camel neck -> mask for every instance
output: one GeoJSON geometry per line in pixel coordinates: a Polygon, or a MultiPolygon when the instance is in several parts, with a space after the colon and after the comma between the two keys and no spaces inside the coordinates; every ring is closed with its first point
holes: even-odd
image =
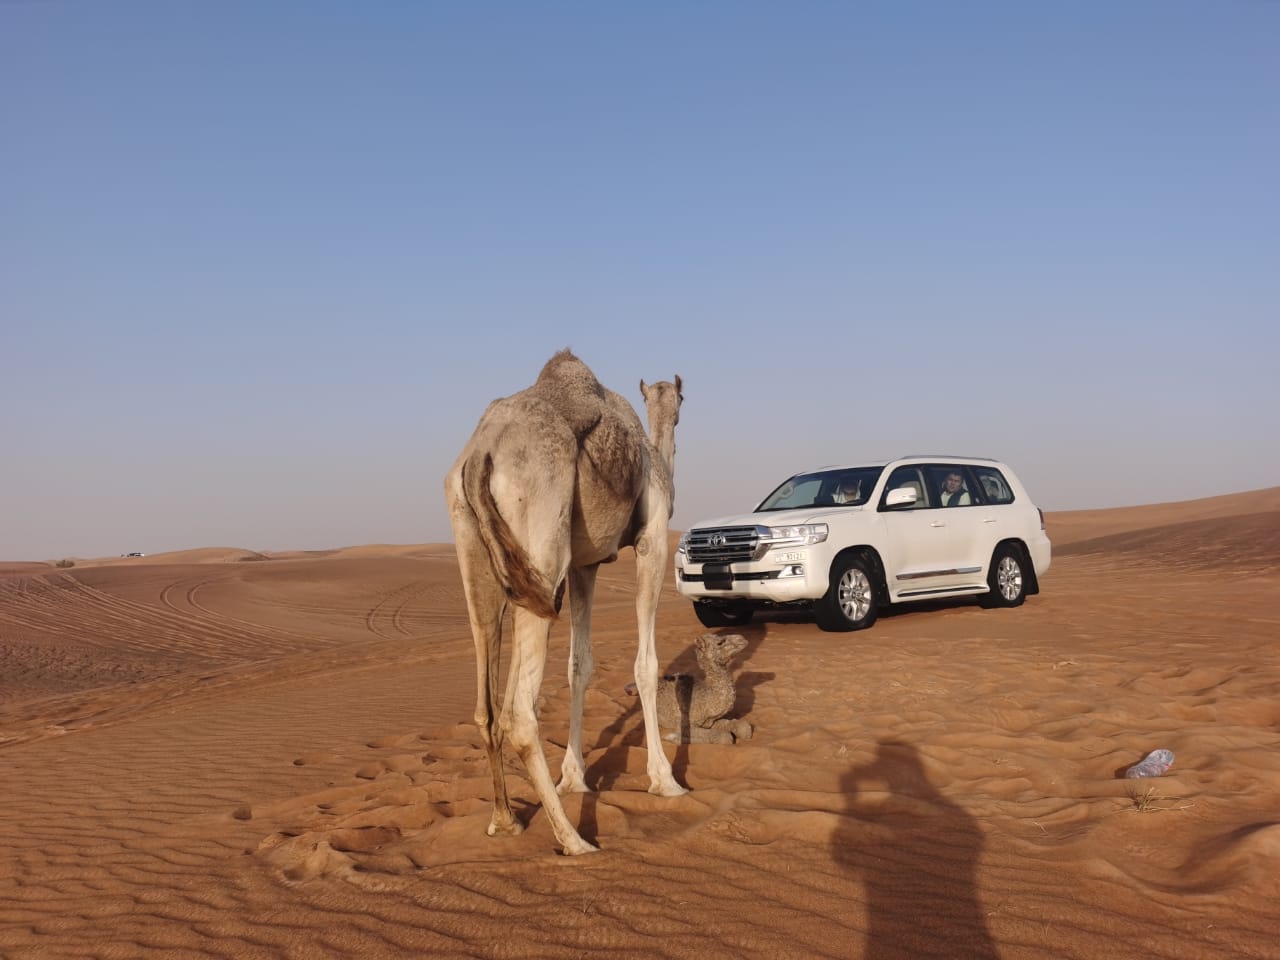
{"type": "Polygon", "coordinates": [[[668,475],[673,477],[674,473],[675,445],[673,431],[657,431],[651,437],[651,441],[667,468],[668,475]]]}

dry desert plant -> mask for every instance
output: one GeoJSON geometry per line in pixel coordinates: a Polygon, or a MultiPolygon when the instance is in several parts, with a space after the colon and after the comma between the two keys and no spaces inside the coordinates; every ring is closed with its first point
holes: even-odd
{"type": "Polygon", "coordinates": [[[1157,793],[1155,785],[1148,785],[1144,790],[1131,792],[1130,797],[1135,812],[1148,813],[1187,810],[1195,804],[1189,801],[1181,803],[1171,798],[1164,798],[1157,793]]]}

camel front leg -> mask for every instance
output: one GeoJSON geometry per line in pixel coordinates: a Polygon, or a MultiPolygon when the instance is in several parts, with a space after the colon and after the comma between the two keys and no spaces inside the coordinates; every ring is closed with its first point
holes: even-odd
{"type": "Polygon", "coordinates": [[[571,792],[587,792],[582,745],[585,692],[593,670],[593,659],[590,636],[592,603],[599,565],[569,569],[569,593],[571,616],[571,640],[568,664],[568,677],[571,693],[568,740],[557,791],[562,795],[571,792]]]}
{"type": "Polygon", "coordinates": [[[554,785],[542,746],[538,722],[534,705],[543,677],[551,622],[517,606],[513,615],[514,625],[513,654],[502,716],[503,727],[524,764],[557,840],[569,856],[595,851],[596,847],[584,840],[569,821],[554,785]]]}
{"type": "Polygon", "coordinates": [[[637,616],[639,640],[635,665],[635,680],[644,718],[647,754],[647,769],[651,782],[648,792],[667,797],[683,795],[687,790],[676,782],[664,749],[657,714],[658,667],[655,632],[656,612],[668,556],[665,522],[658,524],[650,524],[635,544],[637,573],[637,616]]]}

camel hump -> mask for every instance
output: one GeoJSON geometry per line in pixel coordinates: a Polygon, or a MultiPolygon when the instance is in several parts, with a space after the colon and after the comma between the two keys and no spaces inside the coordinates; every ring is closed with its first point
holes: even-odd
{"type": "Polygon", "coordinates": [[[649,468],[650,458],[647,440],[641,424],[630,404],[618,394],[606,390],[605,408],[595,428],[581,440],[581,450],[594,468],[596,474],[619,498],[628,499],[640,496],[649,468]]]}
{"type": "Polygon", "coordinates": [[[566,348],[556,353],[544,366],[531,390],[539,399],[553,407],[569,426],[580,443],[594,430],[604,414],[606,406],[606,391],[586,364],[566,348]]]}
{"type": "Polygon", "coordinates": [[[602,386],[588,367],[567,348],[554,355],[545,365],[531,391],[538,399],[553,408],[573,432],[581,449],[599,477],[619,496],[629,499],[639,494],[647,468],[647,444],[643,426],[630,403],[618,394],[602,386]]]}

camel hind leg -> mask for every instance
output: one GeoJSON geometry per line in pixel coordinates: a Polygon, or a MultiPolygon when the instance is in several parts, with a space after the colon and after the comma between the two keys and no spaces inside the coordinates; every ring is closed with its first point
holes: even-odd
{"type": "Polygon", "coordinates": [[[523,832],[523,825],[515,817],[512,811],[506,785],[503,757],[504,731],[498,706],[498,691],[502,643],[501,622],[504,604],[499,604],[493,608],[487,608],[480,619],[472,612],[472,626],[476,652],[477,674],[477,702],[474,718],[484,744],[493,784],[494,795],[492,816],[487,830],[488,836],[515,835],[523,832]]]}
{"type": "Polygon", "coordinates": [[[514,632],[512,656],[501,720],[506,732],[522,760],[557,839],[567,855],[575,855],[594,851],[598,849],[583,839],[568,819],[555,787],[542,746],[534,703],[542,682],[551,622],[517,606],[513,611],[514,632]]]}
{"type": "MultiPolygon", "coordinates": [[[[566,815],[544,754],[535,704],[543,679],[552,620],[519,605],[512,608],[513,632],[509,670],[501,720],[505,733],[521,758],[557,840],[569,856],[597,850],[581,837],[566,815]]],[[[518,526],[532,564],[559,595],[570,576],[570,543],[566,512],[562,507],[572,501],[572,489],[556,489],[549,484],[538,491],[540,498],[528,497],[522,504],[524,511],[518,526]]]]}
{"type": "Polygon", "coordinates": [[[475,649],[477,678],[477,695],[474,719],[485,747],[493,784],[493,811],[487,831],[489,836],[514,835],[523,832],[523,826],[512,812],[507,791],[502,753],[504,738],[498,702],[502,644],[502,620],[506,605],[505,594],[492,569],[489,557],[475,528],[476,520],[460,494],[449,498],[450,513],[475,649]]]}
{"type": "MultiPolygon", "coordinates": [[[[489,720],[491,742],[500,748],[503,739],[509,740],[521,758],[558,842],[569,856],[593,851],[597,848],[583,840],[565,814],[543,750],[535,704],[542,683],[552,618],[540,615],[517,601],[510,602],[513,626],[506,689],[497,723],[493,724],[492,707],[496,704],[497,658],[486,658],[490,672],[479,685],[477,717],[489,720]]],[[[557,609],[569,573],[568,505],[572,500],[572,472],[550,470],[546,483],[528,485],[520,479],[520,459],[513,462],[504,449],[494,451],[491,489],[513,532],[527,552],[527,564],[549,586],[557,609]]],[[[489,756],[494,775],[495,811],[489,832],[518,832],[521,828],[508,809],[499,753],[491,750],[489,756]]],[[[487,558],[476,555],[476,563],[495,579],[487,558]]],[[[478,665],[481,661],[481,634],[477,633],[478,665]]],[[[542,458],[544,465],[554,457],[550,454],[542,458]]]]}
{"type": "Polygon", "coordinates": [[[593,565],[569,569],[569,593],[571,616],[571,637],[568,670],[571,697],[569,734],[557,790],[561,795],[572,792],[587,792],[582,746],[585,691],[593,670],[593,658],[590,638],[591,626],[591,613],[598,566],[593,565]]]}

